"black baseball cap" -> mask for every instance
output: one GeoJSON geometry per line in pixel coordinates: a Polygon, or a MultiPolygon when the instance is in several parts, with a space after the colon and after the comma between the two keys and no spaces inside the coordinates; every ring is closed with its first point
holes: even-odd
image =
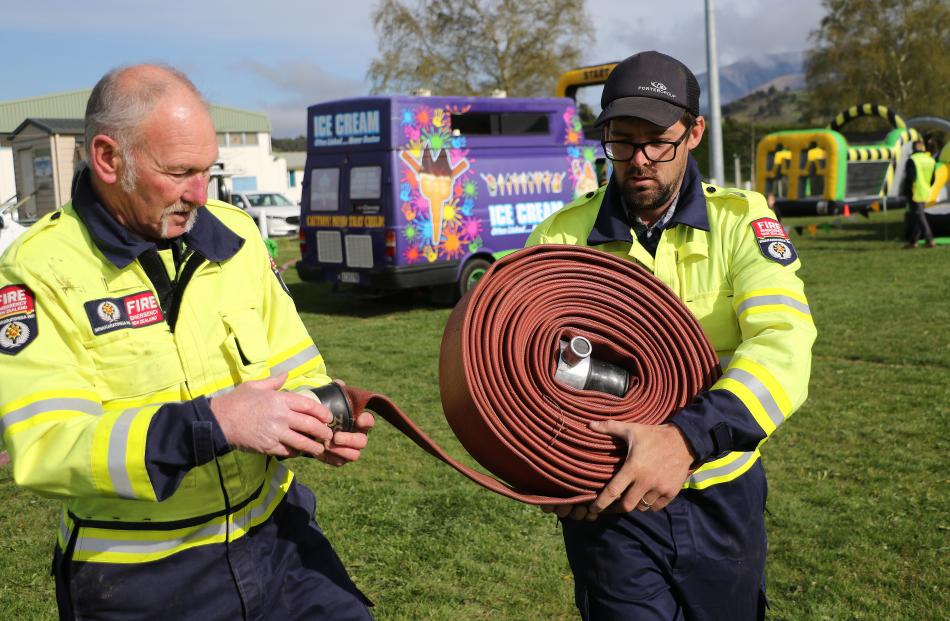
{"type": "Polygon", "coordinates": [[[682,117],[685,110],[698,117],[700,89],[694,74],[681,62],[667,55],[654,51],[646,51],[629,57],[617,64],[606,79],[601,99],[602,112],[594,123],[599,126],[610,119],[621,117],[637,117],[663,127],[669,127],[682,117]]]}

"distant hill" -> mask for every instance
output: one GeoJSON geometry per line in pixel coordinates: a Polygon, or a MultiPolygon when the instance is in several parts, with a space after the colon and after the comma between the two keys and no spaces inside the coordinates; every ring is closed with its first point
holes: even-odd
{"type": "MultiPolygon", "coordinates": [[[[720,104],[724,106],[760,91],[769,92],[772,86],[779,94],[787,89],[790,93],[804,89],[804,71],[803,67],[804,51],[778,54],[768,54],[754,58],[744,59],[719,68],[720,104]]],[[[704,114],[708,112],[708,99],[706,95],[708,86],[708,76],[706,71],[696,76],[703,94],[700,104],[701,110],[704,114]]]]}
{"type": "Polygon", "coordinates": [[[722,116],[738,122],[759,125],[796,125],[802,122],[802,106],[804,94],[802,90],[794,90],[789,87],[778,88],[774,82],[766,87],[755,91],[737,100],[722,106],[722,116]]]}

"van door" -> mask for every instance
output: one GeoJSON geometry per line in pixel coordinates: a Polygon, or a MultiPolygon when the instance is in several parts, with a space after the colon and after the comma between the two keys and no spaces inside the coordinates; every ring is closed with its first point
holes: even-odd
{"type": "Polygon", "coordinates": [[[340,228],[343,238],[343,268],[339,275],[340,282],[362,285],[370,285],[372,274],[380,271],[386,262],[385,231],[387,208],[389,204],[389,195],[383,190],[390,187],[390,174],[387,153],[382,151],[362,151],[350,153],[342,171],[342,206],[341,213],[346,215],[346,224],[340,228]]]}
{"type": "Polygon", "coordinates": [[[335,276],[343,262],[343,249],[341,227],[341,208],[343,204],[342,190],[346,157],[342,154],[311,155],[307,157],[304,179],[302,184],[300,236],[301,261],[297,266],[301,279],[308,281],[324,281],[330,275],[335,276]]]}

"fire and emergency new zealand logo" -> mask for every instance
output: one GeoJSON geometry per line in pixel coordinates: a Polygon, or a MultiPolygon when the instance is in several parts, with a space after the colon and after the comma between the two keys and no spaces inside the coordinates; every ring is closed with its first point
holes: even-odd
{"type": "Polygon", "coordinates": [[[0,353],[11,355],[16,354],[36,339],[38,332],[35,304],[35,298],[31,290],[24,285],[8,285],[0,289],[0,353]]]}
{"type": "Polygon", "coordinates": [[[108,298],[89,301],[83,304],[91,325],[93,334],[98,335],[125,328],[138,328],[154,324],[163,321],[164,317],[157,299],[151,291],[144,291],[119,298],[108,298]]]}
{"type": "Polygon", "coordinates": [[[766,258],[785,266],[789,265],[797,259],[797,252],[790,240],[783,226],[777,221],[771,218],[761,218],[750,223],[762,253],[766,258]]]}

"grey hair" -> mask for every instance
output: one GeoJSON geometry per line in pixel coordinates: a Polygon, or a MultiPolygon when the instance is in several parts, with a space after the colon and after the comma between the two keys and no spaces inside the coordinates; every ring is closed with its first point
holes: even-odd
{"type": "Polygon", "coordinates": [[[123,160],[126,165],[126,171],[121,180],[124,189],[131,191],[135,184],[135,167],[132,152],[138,143],[139,126],[143,120],[170,87],[177,85],[183,87],[193,94],[207,107],[207,104],[196,87],[184,73],[172,67],[160,65],[150,65],[160,70],[153,72],[143,72],[132,81],[122,77],[134,66],[124,66],[113,69],[103,76],[93,89],[87,104],[84,125],[84,135],[87,155],[91,157],[90,150],[94,136],[102,134],[108,136],[118,143],[123,160]]]}

